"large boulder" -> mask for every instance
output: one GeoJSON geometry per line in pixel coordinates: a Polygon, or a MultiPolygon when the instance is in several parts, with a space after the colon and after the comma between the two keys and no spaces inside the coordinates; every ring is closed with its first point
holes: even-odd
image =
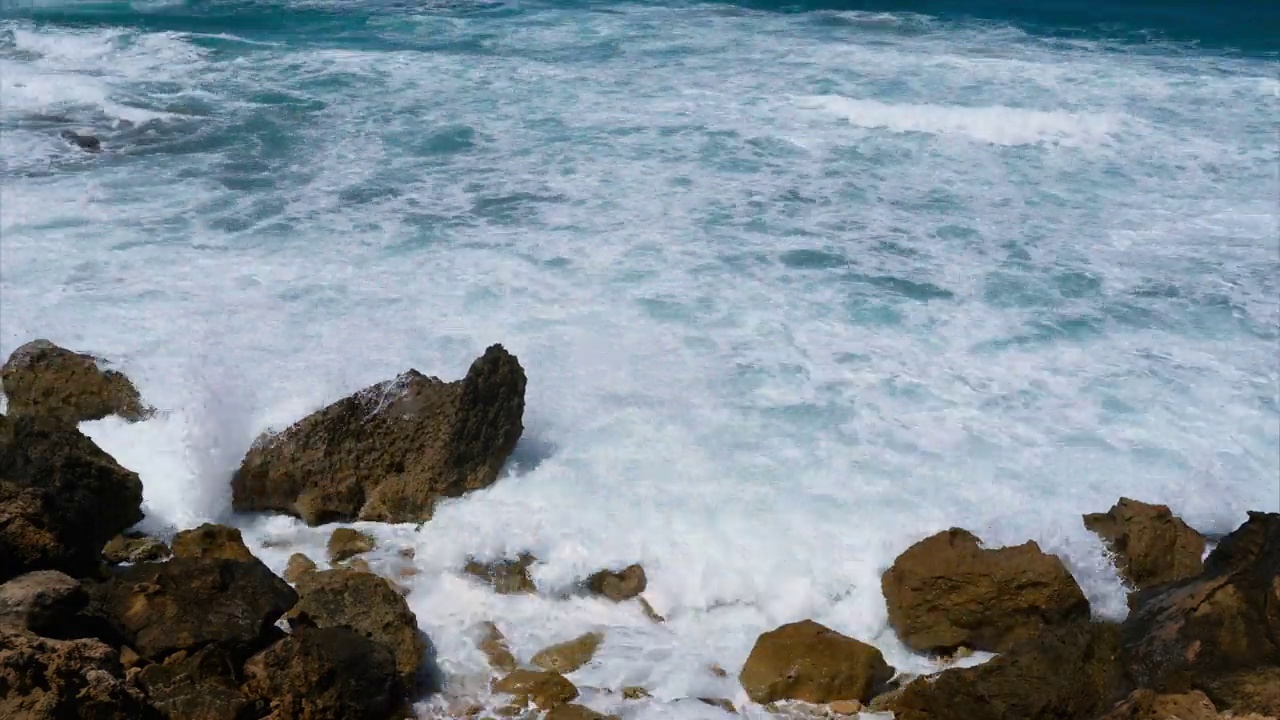
{"type": "Polygon", "coordinates": [[[1042,552],[1035,542],[997,549],[984,549],[976,536],[962,529],[952,528],[916,543],[901,554],[882,576],[882,588],[887,604],[889,621],[905,645],[916,651],[947,654],[962,646],[977,650],[1003,652],[1018,641],[1034,636],[1047,627],[1089,618],[1090,606],[1079,586],[1058,557],[1042,552]]]}
{"type": "Polygon", "coordinates": [[[315,412],[277,435],[260,438],[249,451],[232,480],[234,509],[241,511],[271,510],[297,515],[311,525],[358,519],[410,523],[429,519],[438,498],[458,496],[491,485],[521,436],[526,376],[516,358],[499,345],[493,345],[472,364],[464,380],[447,383],[411,369],[391,381],[379,383],[315,412]]]}
{"type": "Polygon", "coordinates": [[[1200,573],[1205,547],[1205,539],[1163,505],[1152,505],[1122,497],[1108,512],[1083,515],[1084,526],[1100,536],[1115,556],[1120,575],[1134,587],[1140,589],[1191,577],[1200,573]]]}
{"type": "Polygon", "coordinates": [[[834,631],[812,620],[806,620],[784,625],[759,636],[739,676],[740,682],[752,701],[763,704],[780,700],[797,700],[818,704],[844,700],[854,700],[865,703],[893,677],[894,669],[885,662],[879,650],[872,646],[834,631]]]}
{"type": "Polygon", "coordinates": [[[31,631],[41,635],[55,636],[72,625],[74,616],[87,604],[88,599],[80,582],[58,571],[36,571],[16,578],[0,585],[0,626],[6,625],[31,631]]]}
{"type": "Polygon", "coordinates": [[[114,414],[131,421],[143,420],[152,412],[142,402],[137,390],[126,376],[116,371],[104,369],[105,361],[91,355],[70,351],[42,338],[27,343],[13,352],[0,370],[0,381],[8,401],[8,412],[15,416],[39,416],[72,424],[103,418],[114,414]]]}
{"type": "Polygon", "coordinates": [[[1212,686],[1214,677],[1280,665],[1280,514],[1251,512],[1246,522],[1224,538],[1205,560],[1203,572],[1194,578],[1141,591],[1133,602],[1134,609],[1124,623],[1126,665],[1140,685],[1164,692],[1179,692],[1212,686]]]}
{"type": "Polygon", "coordinates": [[[368,573],[347,569],[308,572],[297,580],[299,601],[290,614],[290,625],[326,628],[345,627],[386,646],[393,655],[401,686],[410,692],[416,688],[428,645],[406,600],[384,578],[368,573]]]}
{"type": "Polygon", "coordinates": [[[89,587],[90,605],[85,612],[106,622],[118,639],[132,647],[142,659],[157,660],[177,651],[193,651],[216,642],[241,659],[267,645],[275,636],[274,623],[298,601],[296,591],[259,561],[176,557],[164,563],[148,563],[116,568],[109,580],[89,587]]]}
{"type": "Polygon", "coordinates": [[[243,561],[254,561],[255,557],[249,550],[243,540],[240,529],[218,524],[206,523],[198,527],[179,532],[172,540],[172,552],[175,557],[220,559],[243,561]]]}
{"type": "Polygon", "coordinates": [[[95,720],[158,720],[158,716],[141,692],[125,681],[124,670],[115,651],[97,640],[51,640],[17,628],[0,627],[0,717],[27,720],[65,720],[79,718],[95,720]]]}
{"type": "Polygon", "coordinates": [[[146,665],[138,673],[138,681],[145,689],[152,705],[168,720],[248,720],[265,715],[265,702],[251,698],[240,690],[240,660],[221,645],[213,644],[191,654],[181,650],[169,656],[163,662],[146,665]]]}
{"type": "Polygon", "coordinates": [[[102,550],[108,540],[141,520],[142,483],[136,474],[124,468],[74,427],[48,420],[0,415],[0,581],[34,570],[56,569],[78,577],[89,573],[99,564],[102,550]]]}
{"type": "Polygon", "coordinates": [[[1040,635],[1020,642],[993,660],[974,667],[949,669],[937,675],[915,679],[885,703],[897,720],[1061,720],[1072,719],[1093,720],[1112,707],[1130,691],[1120,658],[1119,628],[1111,624],[1080,622],[1071,625],[1044,629],[1040,635]]]}
{"type": "Polygon", "coordinates": [[[274,720],[388,720],[402,704],[394,658],[386,646],[349,629],[348,628],[300,628],[291,635],[249,659],[244,666],[245,683],[242,688],[247,694],[268,704],[274,720]]]}

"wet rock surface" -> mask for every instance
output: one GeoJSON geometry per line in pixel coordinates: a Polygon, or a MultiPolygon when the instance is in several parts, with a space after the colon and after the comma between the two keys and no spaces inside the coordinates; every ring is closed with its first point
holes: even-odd
{"type": "Polygon", "coordinates": [[[142,401],[132,382],[120,372],[103,368],[105,361],[92,355],[70,351],[43,338],[24,344],[13,352],[0,370],[0,383],[8,400],[8,414],[18,417],[40,417],[72,424],[116,415],[131,421],[143,420],[153,412],[142,401]]]}
{"type": "Polygon", "coordinates": [[[738,678],[752,701],[762,703],[784,700],[800,700],[812,703],[824,703],[842,700],[868,701],[893,675],[893,668],[886,664],[878,648],[848,637],[810,620],[785,625],[761,635],[757,640],[738,678]]]}
{"type": "Polygon", "coordinates": [[[1189,578],[1200,572],[1205,548],[1205,539],[1163,505],[1153,505],[1122,497],[1108,512],[1084,515],[1085,527],[1098,534],[1117,558],[1117,570],[1125,580],[1138,589],[1189,578]]]}
{"type": "Polygon", "coordinates": [[[347,628],[303,628],[249,659],[244,666],[244,693],[268,706],[274,720],[387,720],[402,703],[402,690],[398,687],[395,661],[388,647],[347,628]]]}

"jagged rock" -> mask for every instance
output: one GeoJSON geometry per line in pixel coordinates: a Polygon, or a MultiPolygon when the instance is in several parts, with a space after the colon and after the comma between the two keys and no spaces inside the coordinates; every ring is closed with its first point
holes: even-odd
{"type": "Polygon", "coordinates": [[[92,135],[79,133],[71,130],[62,130],[59,136],[81,149],[91,153],[97,153],[101,151],[101,141],[97,137],[92,135]]]}
{"type": "Polygon", "coordinates": [[[116,371],[100,369],[105,361],[90,355],[64,349],[46,340],[38,339],[25,344],[13,352],[0,371],[0,378],[8,403],[8,413],[13,416],[39,416],[73,424],[118,415],[130,421],[144,420],[152,411],[143,404],[137,390],[126,376],[116,371]]]}
{"type": "Polygon", "coordinates": [[[591,660],[603,639],[603,633],[590,632],[568,641],[550,646],[536,653],[531,660],[532,664],[544,670],[554,671],[564,674],[569,674],[579,669],[591,660]]]}
{"type": "Polygon", "coordinates": [[[57,635],[71,624],[72,618],[87,604],[88,598],[80,582],[58,571],[37,571],[20,576],[0,585],[0,626],[6,625],[49,636],[57,635]]]}
{"type": "Polygon", "coordinates": [[[622,720],[616,715],[606,715],[595,711],[585,706],[577,704],[563,704],[553,708],[544,716],[544,720],[622,720]]]}
{"type": "Polygon", "coordinates": [[[500,594],[535,593],[537,588],[529,573],[529,568],[538,559],[527,553],[521,553],[516,560],[499,560],[488,564],[469,559],[464,568],[464,572],[488,582],[500,594]]]}
{"type": "Polygon", "coordinates": [[[497,626],[491,620],[481,624],[482,635],[477,644],[479,648],[486,656],[490,665],[496,670],[506,673],[511,673],[518,667],[517,662],[509,647],[505,638],[497,626]]]}
{"type": "Polygon", "coordinates": [[[516,358],[495,344],[472,364],[464,380],[446,383],[411,369],[394,380],[373,385],[308,416],[276,436],[260,438],[249,451],[232,480],[234,508],[239,511],[273,510],[297,515],[311,525],[360,519],[393,522],[428,521],[438,498],[458,496],[491,485],[521,435],[526,377],[516,358]]]}
{"type": "Polygon", "coordinates": [[[283,575],[284,579],[289,583],[296,584],[304,575],[317,570],[317,565],[304,554],[300,553],[294,553],[288,559],[286,568],[283,575]]]}
{"type": "Polygon", "coordinates": [[[893,668],[886,664],[879,650],[858,640],[845,636],[811,620],[787,624],[759,636],[739,676],[740,682],[753,702],[762,704],[787,699],[818,703],[846,700],[868,701],[875,692],[893,676],[893,668]]]}
{"type": "Polygon", "coordinates": [[[1117,557],[1117,569],[1122,577],[1138,589],[1192,577],[1200,572],[1205,548],[1205,539],[1163,505],[1151,505],[1123,497],[1108,512],[1083,515],[1085,527],[1099,535],[1117,557]]]}
{"type": "Polygon", "coordinates": [[[272,720],[387,720],[402,703],[402,690],[398,685],[395,661],[388,647],[347,628],[304,628],[249,659],[244,666],[244,693],[269,704],[272,720]]]}
{"type": "Polygon", "coordinates": [[[376,546],[375,538],[351,528],[336,528],[327,542],[327,551],[331,563],[338,563],[360,554],[373,550],[376,546]]]}
{"type": "Polygon", "coordinates": [[[618,602],[636,597],[646,589],[647,579],[643,567],[637,564],[632,564],[620,571],[602,570],[590,576],[586,581],[586,587],[592,592],[618,602]]]}
{"type": "Polygon", "coordinates": [[[175,557],[220,559],[242,561],[252,561],[256,559],[244,543],[241,530],[220,524],[205,523],[198,527],[179,532],[172,541],[172,552],[175,557]]]}
{"type": "Polygon", "coordinates": [[[168,720],[243,720],[260,717],[265,713],[265,703],[252,699],[244,694],[239,687],[240,666],[237,658],[220,645],[210,645],[192,654],[182,651],[169,656],[161,663],[146,665],[138,675],[140,684],[146,689],[150,703],[168,720]]]}
{"type": "Polygon", "coordinates": [[[1280,719],[1280,666],[1264,666],[1203,678],[1197,683],[1218,708],[1238,715],[1252,713],[1280,719]]]}
{"type": "Polygon", "coordinates": [[[1280,665],[1280,514],[1251,512],[1246,522],[1224,538],[1206,559],[1202,573],[1194,578],[1142,591],[1134,599],[1134,609],[1124,623],[1125,664],[1139,685],[1172,694],[1208,685],[1214,677],[1252,669],[1280,665]]]}
{"type": "Polygon", "coordinates": [[[89,587],[90,606],[85,612],[106,622],[124,643],[128,644],[142,657],[153,661],[180,650],[192,650],[216,642],[244,657],[268,644],[275,636],[274,623],[298,601],[294,590],[259,561],[176,557],[164,563],[148,563],[116,568],[109,580],[89,587]]]}
{"type": "Polygon", "coordinates": [[[0,415],[0,581],[34,570],[55,569],[77,577],[87,574],[99,565],[102,549],[109,539],[141,520],[142,483],[136,474],[125,469],[74,427],[56,421],[0,415]]]}
{"type": "Polygon", "coordinates": [[[82,718],[94,720],[160,720],[142,694],[127,683],[116,652],[101,642],[86,639],[63,641],[43,638],[24,630],[0,626],[0,717],[25,720],[68,720],[82,718]]]}
{"type": "Polygon", "coordinates": [[[628,686],[623,688],[622,689],[622,694],[625,699],[634,700],[652,697],[648,690],[640,686],[628,686]]]}
{"type": "Polygon", "coordinates": [[[889,621],[905,645],[918,652],[950,654],[960,646],[1001,653],[1018,641],[1033,636],[1046,627],[1064,624],[1089,617],[1090,605],[1059,557],[1043,553],[1035,542],[998,549],[982,549],[978,538],[965,530],[953,528],[920,541],[902,553],[882,576],[882,588],[887,604],[889,621]]]}
{"type": "Polygon", "coordinates": [[[111,539],[104,547],[102,553],[105,560],[111,564],[150,562],[166,559],[173,554],[168,546],[156,539],[143,534],[126,532],[118,535],[111,539]]]}
{"type": "Polygon", "coordinates": [[[1020,642],[987,663],[968,668],[951,668],[938,674],[914,679],[885,703],[873,703],[873,708],[892,711],[896,720],[1054,720],[1099,717],[1130,691],[1120,658],[1119,628],[1113,624],[1081,622],[1070,625],[1044,628],[1039,635],[1020,642]]]}
{"type": "Polygon", "coordinates": [[[495,681],[492,685],[493,691],[516,696],[522,706],[530,702],[545,710],[570,702],[578,697],[578,690],[571,682],[558,672],[518,669],[495,681]]]}
{"type": "Polygon", "coordinates": [[[1198,692],[1170,695],[1161,695],[1149,689],[1141,689],[1134,692],[1126,699],[1101,718],[1101,720],[1218,720],[1220,716],[1212,702],[1202,693],[1198,692]]]}
{"type": "Polygon", "coordinates": [[[346,627],[388,647],[392,653],[402,686],[412,692],[418,685],[418,678],[427,649],[426,640],[418,628],[416,618],[404,599],[385,579],[369,573],[340,569],[306,573],[297,583],[299,601],[290,614],[290,622],[292,626],[346,627]]]}

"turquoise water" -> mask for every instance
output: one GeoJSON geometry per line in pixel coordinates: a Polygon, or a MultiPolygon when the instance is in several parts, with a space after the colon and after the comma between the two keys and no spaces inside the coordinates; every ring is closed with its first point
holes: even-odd
{"type": "MultiPolygon", "coordinates": [[[[377,527],[389,563],[399,542],[417,547],[411,604],[438,646],[450,684],[442,704],[483,694],[483,662],[467,635],[473,622],[494,617],[521,656],[591,628],[608,632],[597,661],[572,676],[582,687],[648,686],[657,699],[629,707],[626,717],[708,717],[716,711],[686,698],[740,692],[705,669],[712,661],[735,673],[760,630],[808,616],[878,645],[900,669],[925,670],[887,631],[878,575],[913,540],[954,523],[998,545],[1032,539],[1064,557],[1102,616],[1124,615],[1123,590],[1079,513],[1105,510],[1121,495],[1166,503],[1204,532],[1226,532],[1250,509],[1280,510],[1280,174],[1280,37],[1271,5],[1025,3],[577,3],[205,2],[68,3],[1,1],[0,21],[0,353],[38,335],[113,358],[167,414],[137,427],[106,420],[84,429],[144,478],[149,527],[166,532],[210,518],[239,523],[277,570],[296,548],[317,554],[326,534],[283,519],[229,518],[226,478],[256,434],[410,366],[451,379],[495,340],[517,353],[530,376],[526,437],[496,487],[449,504],[425,527],[377,527]],[[654,627],[636,609],[556,596],[590,570],[636,561],[650,569],[649,600],[670,622],[654,627]],[[457,574],[464,559],[529,549],[539,556],[540,597],[495,598],[457,574]],[[98,135],[105,151],[87,155],[60,138],[68,128],[98,135]]],[[[588,692],[587,701],[606,711],[617,701],[588,692]]]]}

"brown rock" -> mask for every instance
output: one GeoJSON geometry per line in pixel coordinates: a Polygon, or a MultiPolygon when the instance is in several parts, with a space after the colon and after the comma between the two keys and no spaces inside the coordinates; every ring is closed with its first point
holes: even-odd
{"type": "Polygon", "coordinates": [[[388,647],[394,658],[401,686],[410,692],[417,688],[419,675],[427,648],[426,640],[418,628],[417,621],[404,598],[383,578],[367,573],[341,569],[307,573],[297,583],[299,601],[290,614],[291,626],[346,627],[388,647]]]}
{"type": "Polygon", "coordinates": [[[634,700],[651,697],[651,694],[645,688],[638,686],[630,686],[622,688],[622,694],[625,699],[634,700]]]}
{"type": "Polygon", "coordinates": [[[494,691],[516,696],[525,704],[530,702],[543,709],[550,709],[578,698],[578,689],[560,673],[553,671],[539,671],[518,669],[499,679],[494,681],[492,686],[494,691]]]}
{"type": "Polygon", "coordinates": [[[233,507],[239,511],[273,510],[297,515],[310,525],[359,519],[392,522],[428,521],[438,499],[460,495],[491,485],[521,435],[526,378],[517,360],[499,345],[493,345],[473,363],[464,380],[447,383],[411,370],[390,381],[368,387],[307,417],[275,436],[258,439],[233,478],[233,507]]]}
{"type": "Polygon", "coordinates": [[[529,573],[529,567],[538,560],[529,553],[521,553],[516,560],[501,560],[485,564],[469,559],[463,571],[487,582],[500,594],[536,593],[536,586],[529,573]]]}
{"type": "Polygon", "coordinates": [[[243,720],[264,715],[265,703],[254,700],[243,694],[239,687],[240,664],[235,656],[219,645],[210,645],[190,655],[182,650],[170,656],[162,663],[151,664],[142,668],[139,676],[140,684],[146,689],[150,702],[163,716],[172,720],[243,720]]]}
{"type": "Polygon", "coordinates": [[[136,389],[126,376],[116,371],[100,369],[106,362],[91,355],[69,351],[41,338],[28,343],[15,350],[0,370],[0,381],[8,400],[8,413],[13,416],[38,416],[72,424],[99,419],[115,414],[133,422],[144,419],[153,412],[144,406],[136,389]]]}
{"type": "Polygon", "coordinates": [[[510,650],[505,638],[497,626],[492,622],[483,622],[481,626],[482,635],[478,643],[478,647],[486,656],[491,666],[496,670],[506,673],[512,673],[517,667],[517,662],[510,650]]]}
{"type": "Polygon", "coordinates": [[[896,720],[1054,720],[1098,717],[1130,691],[1121,663],[1118,627],[1110,624],[1081,622],[1074,625],[1045,628],[1040,635],[1021,642],[987,663],[968,668],[954,668],[912,681],[886,703],[872,706],[892,711],[896,720]]]}
{"type": "Polygon", "coordinates": [[[976,650],[1003,652],[1020,639],[1032,637],[1046,627],[1089,618],[1089,603],[1059,557],[1043,553],[1035,542],[999,549],[982,549],[978,538],[965,530],[954,528],[918,542],[899,556],[882,578],[882,587],[887,603],[889,621],[905,645],[918,652],[949,654],[962,644],[976,650]]]}
{"type": "Polygon", "coordinates": [[[283,576],[286,581],[290,583],[295,584],[306,574],[317,570],[317,565],[304,554],[300,553],[293,553],[288,560],[286,568],[283,576]]]}
{"type": "Polygon", "coordinates": [[[599,713],[585,706],[577,704],[563,704],[553,708],[544,716],[544,720],[621,720],[619,716],[599,713]]]}
{"type": "Polygon", "coordinates": [[[327,544],[328,555],[331,563],[338,563],[360,554],[373,550],[377,546],[374,538],[366,534],[350,528],[341,527],[334,530],[327,544]]]}
{"type": "Polygon", "coordinates": [[[1204,538],[1179,518],[1175,517],[1167,506],[1146,504],[1127,498],[1123,498],[1107,512],[1084,515],[1084,527],[1100,535],[1117,559],[1117,568],[1122,577],[1138,589],[1192,577],[1200,573],[1205,546],[1204,538]]]}
{"type": "Polygon", "coordinates": [[[864,708],[862,703],[855,700],[845,700],[833,702],[828,704],[827,708],[832,714],[840,716],[850,716],[859,714],[864,708]]]}
{"type": "Polygon", "coordinates": [[[0,627],[0,717],[25,720],[66,720],[82,718],[94,720],[158,720],[158,716],[145,700],[143,695],[124,681],[124,671],[114,650],[97,640],[60,641],[40,637],[24,630],[0,627]]]}
{"type": "Polygon", "coordinates": [[[590,576],[585,583],[588,589],[595,594],[604,596],[611,600],[618,602],[636,597],[646,589],[647,579],[643,567],[637,564],[633,564],[619,571],[602,570],[590,576]]]}
{"type": "Polygon", "coordinates": [[[1129,697],[1106,714],[1100,720],[1218,720],[1220,716],[1213,704],[1203,693],[1197,692],[1173,695],[1160,695],[1149,689],[1141,689],[1132,693],[1129,697]]]}
{"type": "Polygon", "coordinates": [[[371,567],[365,559],[358,557],[354,557],[342,562],[333,564],[337,569],[345,569],[369,574],[373,574],[371,567]]]}
{"type": "Polygon", "coordinates": [[[1237,714],[1253,713],[1273,718],[1280,718],[1280,666],[1261,666],[1200,679],[1196,682],[1219,709],[1237,714]]]}
{"type": "Polygon", "coordinates": [[[36,571],[18,577],[0,585],[0,625],[19,628],[43,635],[57,635],[71,624],[72,619],[87,603],[88,598],[80,582],[58,571],[36,571]]]}
{"type": "Polygon", "coordinates": [[[104,547],[102,553],[105,560],[111,564],[149,562],[167,559],[172,553],[168,546],[156,539],[139,533],[126,532],[115,536],[104,547]]]}
{"type": "Polygon", "coordinates": [[[388,647],[347,628],[303,628],[251,658],[244,666],[244,692],[269,704],[274,720],[387,720],[401,703],[402,690],[397,687],[397,673],[394,659],[388,647]]]}
{"type": "Polygon", "coordinates": [[[736,706],[730,700],[722,698],[699,697],[698,700],[704,704],[717,707],[729,713],[736,714],[737,710],[736,706]]]}
{"type": "Polygon", "coordinates": [[[236,650],[242,658],[259,649],[274,638],[274,624],[298,599],[294,590],[259,561],[247,562],[221,559],[177,557],[162,563],[148,563],[116,568],[108,581],[88,586],[91,603],[86,613],[103,620],[143,658],[155,660],[179,650],[193,650],[214,642],[236,650]]]}
{"type": "Polygon", "coordinates": [[[172,551],[176,557],[221,559],[243,561],[254,561],[255,557],[244,544],[241,530],[223,525],[206,523],[197,528],[181,531],[173,538],[172,551]]]}
{"type": "Polygon", "coordinates": [[[784,625],[761,635],[757,640],[739,676],[740,681],[752,701],[763,704],[779,700],[792,699],[818,704],[841,700],[868,701],[876,691],[893,676],[893,668],[887,665],[878,649],[852,638],[847,637],[811,620],[784,625]]]}
{"type": "Polygon", "coordinates": [[[142,483],[136,474],[125,469],[74,427],[52,421],[0,415],[0,582],[32,570],[54,569],[78,577],[90,573],[99,563],[102,549],[109,539],[141,520],[142,483]]]}
{"type": "Polygon", "coordinates": [[[536,653],[531,660],[532,664],[544,670],[554,671],[564,674],[569,674],[579,669],[591,660],[603,639],[603,633],[590,632],[568,641],[550,646],[536,653]]]}
{"type": "Polygon", "coordinates": [[[1223,539],[1205,561],[1203,572],[1194,578],[1140,592],[1123,627],[1126,665],[1138,684],[1165,693],[1179,693],[1205,684],[1213,677],[1255,668],[1280,665],[1280,514],[1251,512],[1246,523],[1223,539]]]}

